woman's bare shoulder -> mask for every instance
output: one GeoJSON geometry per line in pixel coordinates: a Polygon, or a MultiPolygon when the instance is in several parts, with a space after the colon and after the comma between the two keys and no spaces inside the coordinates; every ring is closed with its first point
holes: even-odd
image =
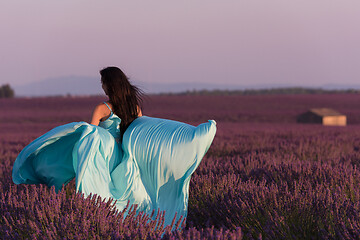
{"type": "Polygon", "coordinates": [[[101,109],[106,108],[106,106],[104,102],[100,102],[102,103],[98,103],[95,108],[96,109],[101,109]]]}
{"type": "Polygon", "coordinates": [[[106,113],[110,112],[112,108],[112,105],[110,103],[106,102],[101,102],[103,103],[98,103],[100,104],[96,105],[95,110],[100,111],[106,113]]]}

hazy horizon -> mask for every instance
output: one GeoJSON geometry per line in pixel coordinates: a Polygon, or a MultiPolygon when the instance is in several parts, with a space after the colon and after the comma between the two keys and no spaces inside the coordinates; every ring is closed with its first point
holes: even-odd
{"type": "Polygon", "coordinates": [[[20,0],[2,3],[0,10],[0,29],[2,33],[0,68],[0,84],[9,83],[14,87],[53,78],[76,76],[98,77],[98,70],[110,65],[120,66],[130,78],[147,84],[158,83],[168,84],[197,82],[201,83],[245,86],[250,85],[278,85],[317,86],[337,84],[356,85],[360,76],[360,49],[357,45],[360,41],[360,31],[357,25],[360,19],[360,2],[353,0],[339,1],[331,0],[305,1],[267,0],[251,1],[238,1],[232,0],[221,2],[210,0],[171,2],[160,0],[149,2],[132,1],[126,2],[112,1],[98,2],[94,0],[88,0],[52,2],[41,0],[30,1],[20,0]]]}
{"type": "MultiPolygon", "coordinates": [[[[323,85],[314,87],[308,86],[272,84],[252,85],[238,85],[220,84],[196,82],[190,83],[183,82],[173,83],[150,83],[142,82],[131,79],[130,82],[139,88],[147,94],[157,94],[178,93],[190,91],[199,91],[206,90],[210,91],[217,90],[224,91],[239,90],[264,90],[275,89],[298,88],[320,90],[360,90],[360,84],[348,85],[336,84],[338,85],[323,85]]],[[[14,86],[15,94],[18,97],[54,96],[68,95],[75,96],[104,95],[104,94],[97,77],[73,76],[69,76],[70,77],[55,78],[19,86],[14,86]]]]}

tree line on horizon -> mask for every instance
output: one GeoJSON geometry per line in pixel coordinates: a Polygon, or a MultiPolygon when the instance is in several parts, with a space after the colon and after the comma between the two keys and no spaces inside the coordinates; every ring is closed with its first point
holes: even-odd
{"type": "Polygon", "coordinates": [[[15,96],[15,92],[14,91],[9,84],[5,84],[0,86],[0,98],[13,98],[15,96]]]}
{"type": "MultiPolygon", "coordinates": [[[[233,90],[194,90],[177,93],[170,93],[172,95],[268,95],[289,94],[330,94],[353,93],[360,93],[360,89],[349,89],[333,90],[329,90],[318,88],[311,88],[293,87],[291,88],[280,88],[258,89],[233,90]]],[[[168,93],[164,93],[164,95],[170,94],[168,93]]]]}
{"type": "MultiPolygon", "coordinates": [[[[151,95],[209,95],[207,96],[216,95],[226,95],[224,96],[231,95],[271,95],[294,94],[347,94],[349,93],[354,94],[360,94],[360,89],[346,89],[330,90],[319,88],[312,88],[292,87],[287,88],[273,88],[255,89],[233,90],[219,90],[221,89],[209,90],[205,89],[201,90],[188,90],[184,92],[175,93],[169,92],[160,93],[156,94],[148,94],[151,95]]],[[[11,98],[15,97],[15,92],[12,87],[8,84],[4,84],[0,86],[0,98],[11,98]]],[[[69,93],[65,96],[72,96],[69,93]]]]}

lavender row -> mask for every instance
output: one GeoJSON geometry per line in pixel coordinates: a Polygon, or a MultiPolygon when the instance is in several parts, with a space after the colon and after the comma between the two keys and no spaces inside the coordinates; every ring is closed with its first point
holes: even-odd
{"type": "Polygon", "coordinates": [[[72,182],[56,194],[54,188],[49,189],[45,186],[41,185],[36,186],[32,185],[16,186],[10,185],[6,191],[1,193],[0,198],[0,213],[2,217],[0,220],[0,235],[2,239],[114,239],[217,239],[220,237],[224,239],[242,239],[242,233],[240,227],[233,231],[229,230],[209,228],[205,229],[200,229],[192,228],[185,230],[181,230],[184,226],[185,221],[182,219],[175,223],[175,218],[172,224],[164,227],[164,212],[154,212],[150,216],[136,210],[136,206],[129,206],[120,212],[115,208],[115,202],[110,199],[107,200],[95,195],[86,198],[80,193],[75,194],[74,182],[72,182]]]}
{"type": "Polygon", "coordinates": [[[88,118],[90,113],[83,110],[101,98],[59,99],[47,103],[33,98],[33,106],[29,103],[21,103],[22,99],[14,99],[20,103],[18,111],[7,109],[7,114],[0,115],[0,200],[1,204],[0,235],[10,239],[25,238],[86,238],[190,239],[306,239],[310,238],[329,239],[360,239],[360,194],[359,190],[360,176],[359,168],[360,160],[360,125],[355,124],[358,120],[357,95],[349,94],[340,99],[336,96],[312,96],[299,103],[300,96],[274,96],[263,99],[255,97],[242,99],[241,108],[231,104],[229,99],[172,96],[164,96],[152,97],[149,101],[157,103],[147,107],[149,115],[176,119],[196,124],[208,118],[210,112],[217,121],[218,131],[212,146],[191,179],[188,218],[184,229],[170,232],[169,229],[182,226],[180,222],[169,226],[161,226],[162,219],[160,214],[156,220],[144,215],[136,215],[132,209],[127,217],[115,210],[112,202],[94,196],[86,199],[75,193],[73,181],[58,193],[43,186],[14,185],[11,180],[12,165],[17,155],[25,145],[54,126],[73,119],[77,121],[88,118]],[[344,108],[351,118],[352,124],[346,127],[325,127],[317,125],[303,125],[294,123],[294,117],[301,107],[310,104],[310,99],[314,105],[327,104],[344,108]],[[49,110],[51,118],[43,119],[45,112],[35,116],[25,112],[34,109],[50,109],[53,104],[63,107],[75,100],[77,104],[61,118],[61,113],[49,110]],[[15,122],[6,120],[23,114],[27,120],[15,122]],[[270,106],[277,106],[277,115],[271,115],[270,106]],[[250,114],[247,121],[240,117],[246,110],[250,114]],[[161,103],[166,100],[169,105],[161,103]],[[261,100],[267,104],[261,105],[261,100]]]}
{"type": "Polygon", "coordinates": [[[360,178],[358,170],[348,165],[341,164],[335,167],[311,162],[306,163],[270,164],[266,161],[267,155],[260,154],[251,159],[242,159],[237,157],[219,159],[219,162],[212,163],[212,169],[224,168],[224,162],[236,163],[243,166],[245,170],[237,168],[227,173],[222,174],[215,170],[200,171],[194,174],[190,191],[188,224],[194,224],[198,226],[213,226],[220,228],[234,229],[240,226],[245,235],[249,234],[254,237],[261,233],[264,237],[277,239],[281,238],[290,239],[295,238],[306,239],[310,238],[335,239],[346,236],[357,239],[360,235],[359,229],[360,193],[358,186],[360,178]],[[261,158],[265,166],[258,162],[261,158]]]}

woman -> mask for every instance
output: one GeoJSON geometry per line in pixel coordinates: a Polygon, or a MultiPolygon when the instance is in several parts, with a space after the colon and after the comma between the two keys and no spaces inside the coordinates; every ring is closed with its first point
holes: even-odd
{"type": "Polygon", "coordinates": [[[154,210],[165,211],[165,224],[170,224],[173,218],[187,217],[188,189],[191,175],[195,170],[211,144],[216,132],[216,122],[211,120],[196,127],[184,123],[163,119],[142,116],[140,107],[141,101],[141,92],[135,87],[131,85],[123,72],[118,67],[109,67],[100,71],[102,86],[109,100],[98,105],[94,110],[91,123],[79,122],[71,123],[57,127],[32,142],[21,151],[14,164],[13,171],[13,181],[17,184],[23,183],[30,184],[42,183],[50,186],[54,186],[57,191],[75,177],[76,181],[76,190],[82,192],[86,196],[92,193],[97,194],[104,198],[112,198],[116,200],[116,207],[122,211],[128,203],[138,205],[138,211],[144,211],[149,214],[154,210]]]}
{"type": "Polygon", "coordinates": [[[99,125],[100,122],[106,120],[111,114],[113,108],[116,115],[121,119],[120,128],[122,134],[132,121],[139,116],[142,116],[141,110],[139,106],[142,101],[141,96],[142,95],[139,89],[135,86],[131,85],[126,76],[119,68],[115,67],[108,67],[100,71],[102,87],[105,93],[109,98],[109,103],[102,103],[97,106],[94,111],[92,119],[91,124],[95,125],[99,125]]]}

